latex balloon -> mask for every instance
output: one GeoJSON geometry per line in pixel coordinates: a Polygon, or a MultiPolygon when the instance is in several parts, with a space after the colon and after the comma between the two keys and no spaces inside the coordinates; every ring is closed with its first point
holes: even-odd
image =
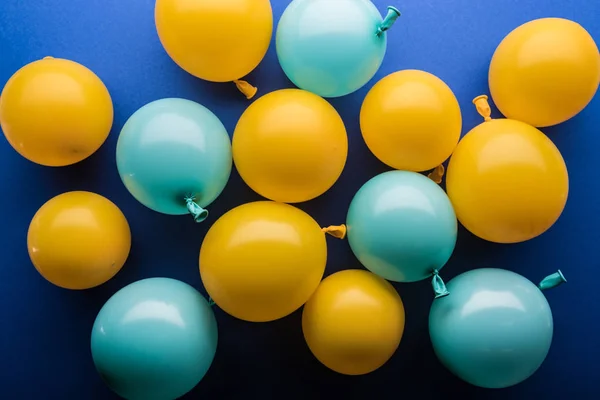
{"type": "Polygon", "coordinates": [[[285,89],[269,93],[257,100],[244,112],[237,125],[232,139],[233,159],[242,179],[256,192],[267,199],[288,203],[304,202],[316,198],[328,190],[337,180],[341,174],[347,158],[348,146],[348,139],[343,121],[335,109],[324,99],[309,92],[296,89],[285,89]]]}
{"type": "Polygon", "coordinates": [[[170,400],[179,398],[194,388],[202,379],[210,367],[217,349],[218,333],[216,320],[210,305],[194,288],[183,282],[166,278],[150,278],[135,282],[121,289],[106,302],[96,317],[91,334],[91,352],[96,369],[106,384],[118,395],[129,400],[170,400]]]}
{"type": "Polygon", "coordinates": [[[47,57],[26,65],[17,71],[7,82],[0,96],[0,124],[3,132],[10,145],[23,157],[35,163],[45,166],[58,167],[74,164],[87,158],[98,150],[108,137],[113,121],[113,105],[109,92],[99,77],[83,65],[70,60],[47,57]]]}
{"type": "MultiPolygon", "coordinates": [[[[438,273],[448,261],[455,247],[457,235],[457,220],[451,204],[444,191],[433,181],[418,173],[407,171],[389,171],[376,176],[364,184],[353,198],[349,208],[346,225],[349,244],[356,257],[370,271],[388,280],[398,282],[411,282],[418,281],[431,277],[436,296],[444,296],[448,293],[438,273]]],[[[340,234],[334,227],[324,229],[327,233],[340,234]]]]}
{"type": "Polygon", "coordinates": [[[449,296],[434,301],[430,311],[429,326],[431,341],[435,352],[441,363],[457,376],[468,383],[485,388],[503,388],[515,385],[530,377],[541,366],[549,351],[553,334],[553,319],[549,305],[541,290],[555,286],[566,281],[560,271],[544,279],[538,287],[521,275],[503,269],[483,268],[465,272],[448,282],[449,296]]]}
{"type": "Polygon", "coordinates": [[[474,101],[485,122],[472,129],[459,143],[449,162],[446,184],[448,194],[455,209],[459,221],[473,234],[488,241],[500,243],[515,243],[532,239],[547,231],[559,218],[567,202],[569,181],[566,165],[558,149],[546,135],[530,125],[512,119],[491,119],[487,96],[479,96],[474,101]]]}
{"type": "Polygon", "coordinates": [[[118,207],[105,197],[94,193],[82,191],[74,191],[61,194],[47,201],[35,214],[29,226],[27,238],[28,253],[35,268],[46,280],[59,287],[76,290],[87,289],[101,285],[117,274],[126,262],[131,246],[131,234],[127,220],[118,207]]]}
{"type": "Polygon", "coordinates": [[[252,98],[256,92],[255,88],[240,79],[255,69],[264,57],[270,44],[273,28],[273,18],[270,0],[156,0],[155,9],[155,24],[161,42],[169,56],[183,69],[194,76],[208,81],[217,82],[234,81],[238,87],[248,98],[252,98]]]}
{"type": "Polygon", "coordinates": [[[339,373],[349,375],[361,375],[369,373],[381,367],[392,357],[399,345],[404,331],[405,317],[402,300],[394,288],[385,280],[369,272],[360,270],[346,270],[332,274],[324,279],[303,309],[302,326],[305,339],[311,351],[319,361],[329,368],[339,373]]]}
{"type": "Polygon", "coordinates": [[[542,18],[525,23],[514,30],[501,41],[492,58],[489,71],[489,82],[491,94],[495,104],[507,118],[519,120],[537,127],[546,127],[561,123],[573,117],[585,108],[594,96],[600,83],[600,56],[598,48],[591,35],[579,23],[561,18],[542,18]]]}
{"type": "Polygon", "coordinates": [[[294,0],[288,5],[279,22],[276,34],[276,50],[280,64],[288,78],[298,87],[312,92],[324,97],[340,97],[354,92],[362,87],[375,75],[383,61],[387,46],[387,31],[401,13],[395,7],[388,7],[388,13],[385,20],[370,0],[294,0]]]}
{"type": "Polygon", "coordinates": [[[461,111],[457,100],[450,88],[439,78],[427,72],[418,70],[403,70],[388,75],[375,84],[364,99],[360,114],[360,124],[363,138],[371,152],[381,161],[392,168],[419,172],[433,169],[441,164],[449,157],[459,141],[462,127],[461,111]]]}
{"type": "Polygon", "coordinates": [[[325,237],[319,226],[308,214],[290,205],[267,201],[259,201],[245,204],[232,209],[216,221],[205,236],[200,250],[199,261],[201,278],[208,293],[217,305],[229,314],[239,319],[254,322],[267,322],[287,316],[302,306],[314,292],[322,278],[326,264],[327,252],[325,237]]]}
{"type": "Polygon", "coordinates": [[[208,211],[204,209],[218,197],[227,184],[232,166],[231,143],[227,132],[221,121],[209,110],[200,104],[184,99],[168,98],[151,102],[138,110],[128,119],[120,134],[117,145],[116,158],[118,170],[124,185],[137,200],[149,208],[161,213],[175,215],[192,214],[197,223],[207,219],[208,211]]]}

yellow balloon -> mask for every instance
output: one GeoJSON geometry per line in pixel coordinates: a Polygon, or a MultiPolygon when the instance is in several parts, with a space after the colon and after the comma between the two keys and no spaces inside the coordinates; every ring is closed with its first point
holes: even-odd
{"type": "Polygon", "coordinates": [[[258,201],[239,206],[226,213],[214,223],[206,235],[200,249],[199,262],[201,279],[209,295],[217,305],[229,314],[239,319],[254,322],[266,322],[282,318],[300,308],[314,292],[323,276],[327,257],[325,234],[313,218],[301,210],[290,205],[268,201],[258,201]]]}
{"type": "Polygon", "coordinates": [[[61,194],[47,201],[37,212],[30,223],[27,240],[30,259],[37,270],[46,280],[62,288],[78,290],[91,288],[103,284],[119,272],[128,257],[131,245],[131,237],[129,225],[124,215],[116,205],[104,197],[94,193],[81,191],[74,191],[61,194]]]}
{"type": "Polygon", "coordinates": [[[263,96],[250,105],[241,117],[235,129],[232,140],[233,159],[238,172],[249,187],[262,196],[273,201],[292,203],[304,202],[315,198],[327,191],[337,180],[341,174],[347,158],[348,142],[345,126],[337,111],[324,99],[310,92],[297,89],[283,89],[263,96]]]}
{"type": "Polygon", "coordinates": [[[74,164],[87,158],[100,148],[110,133],[113,121],[113,105],[109,92],[101,80],[85,66],[69,60],[48,57],[26,65],[17,71],[7,82],[0,96],[0,125],[8,141],[17,152],[27,159],[40,165],[56,167],[74,164]]]}
{"type": "Polygon", "coordinates": [[[546,231],[557,221],[565,206],[568,197],[569,183],[566,165],[559,151],[550,139],[537,129],[525,123],[510,119],[491,119],[487,96],[480,96],[473,101],[486,121],[472,129],[459,143],[449,162],[446,185],[448,195],[463,226],[475,235],[488,241],[500,243],[518,243],[537,237],[546,231]]]}
{"type": "Polygon", "coordinates": [[[234,81],[249,99],[255,95],[256,89],[240,79],[255,69],[264,57],[269,47],[273,28],[273,18],[270,0],[155,0],[155,22],[160,41],[168,54],[182,69],[199,78],[214,82],[223,82],[234,81]]]}
{"type": "Polygon", "coordinates": [[[541,18],[526,23],[518,27],[505,37],[496,50],[491,61],[489,72],[489,82],[492,99],[498,108],[507,118],[519,120],[537,127],[546,127],[561,123],[573,117],[585,108],[594,96],[600,83],[600,56],[598,48],[590,34],[578,23],[563,18],[541,18]]]}
{"type": "Polygon", "coordinates": [[[304,307],[302,319],[302,326],[305,339],[311,351],[322,364],[339,373],[349,375],[360,375],[369,373],[379,368],[389,360],[398,348],[404,331],[405,319],[404,307],[401,298],[390,283],[372,273],[362,270],[345,270],[329,276],[323,280],[314,294],[304,307]]]}
{"type": "Polygon", "coordinates": [[[365,143],[373,154],[382,162],[395,169],[421,172],[435,168],[449,158],[459,141],[462,125],[462,120],[460,106],[451,89],[439,78],[427,72],[418,70],[403,70],[388,75],[375,84],[364,99],[360,114],[360,126],[365,143]]]}

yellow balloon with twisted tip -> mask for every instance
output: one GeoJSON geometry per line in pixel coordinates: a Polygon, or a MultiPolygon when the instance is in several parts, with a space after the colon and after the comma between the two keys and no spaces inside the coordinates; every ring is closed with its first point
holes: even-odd
{"type": "Polygon", "coordinates": [[[486,121],[471,130],[459,143],[449,162],[446,181],[447,192],[459,220],[464,227],[475,235],[488,241],[500,243],[516,243],[532,239],[547,231],[559,218],[566,204],[569,188],[567,168],[560,152],[549,138],[533,126],[511,119],[491,119],[487,96],[480,96],[473,101],[486,121]]]}
{"type": "Polygon", "coordinates": [[[270,0],[155,0],[155,24],[161,42],[167,53],[182,69],[199,78],[214,82],[235,82],[237,86],[248,98],[253,98],[257,89],[240,79],[255,69],[264,57],[270,44],[273,28],[273,18],[270,0]]]}
{"type": "Polygon", "coordinates": [[[573,117],[585,108],[594,96],[600,83],[600,56],[598,48],[591,35],[579,23],[561,18],[541,18],[523,24],[508,34],[499,45],[492,58],[489,71],[489,81],[491,96],[498,109],[508,118],[522,121],[536,127],[546,127],[561,123],[573,117]]]}

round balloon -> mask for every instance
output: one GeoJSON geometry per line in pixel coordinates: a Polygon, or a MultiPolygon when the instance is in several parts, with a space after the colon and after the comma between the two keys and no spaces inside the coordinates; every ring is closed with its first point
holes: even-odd
{"type": "Polygon", "coordinates": [[[393,7],[388,7],[388,13],[385,20],[370,0],[294,0],[288,5],[279,22],[276,34],[276,50],[280,64],[288,78],[299,88],[310,91],[324,97],[340,97],[356,91],[366,84],[377,72],[385,56],[387,45],[387,31],[401,13],[393,7]]]}
{"type": "Polygon", "coordinates": [[[35,268],[46,280],[59,287],[76,290],[87,289],[101,285],[117,274],[126,262],[131,246],[131,234],[127,220],[118,207],[105,197],[94,193],[82,191],[74,191],[61,194],[50,199],[36,212],[29,226],[27,238],[28,253],[35,268]]]}
{"type": "Polygon", "coordinates": [[[339,373],[349,375],[361,375],[369,373],[381,367],[392,357],[399,345],[404,331],[405,317],[402,300],[392,285],[383,279],[369,272],[361,270],[346,270],[332,274],[323,280],[304,308],[302,318],[302,328],[308,346],[317,359],[327,367],[339,373]]]}
{"type": "Polygon", "coordinates": [[[361,263],[370,271],[388,280],[398,282],[413,282],[433,277],[433,284],[437,296],[442,296],[447,294],[438,274],[453,253],[457,237],[457,220],[451,204],[444,191],[432,180],[418,173],[407,171],[389,171],[376,176],[364,184],[352,199],[347,216],[347,234],[351,249],[361,263]]]}
{"type": "Polygon", "coordinates": [[[567,169],[560,152],[549,138],[536,128],[522,122],[510,119],[491,119],[486,95],[473,100],[486,121],[471,130],[459,143],[449,162],[446,180],[447,191],[454,207],[459,221],[473,234],[488,241],[500,243],[515,243],[532,239],[547,231],[559,218],[566,204],[569,184],[567,169]]]}
{"type": "Polygon", "coordinates": [[[419,172],[432,169],[443,163],[451,154],[459,141],[462,125],[462,120],[460,106],[451,89],[439,78],[427,72],[418,70],[403,70],[388,75],[375,84],[364,99],[360,114],[360,125],[363,137],[370,151],[381,161],[392,168],[419,172]]]}
{"type": "Polygon", "coordinates": [[[182,282],[166,278],[150,278],[135,282],[121,289],[108,300],[97,315],[91,334],[91,350],[94,363],[99,374],[107,385],[120,396],[129,400],[167,400],[179,398],[194,388],[202,379],[210,367],[217,349],[218,332],[215,316],[208,302],[192,287],[182,282]]]}
{"type": "Polygon", "coordinates": [[[7,82],[0,96],[0,125],[7,140],[20,155],[33,162],[45,166],[58,167],[74,164],[87,158],[98,150],[108,137],[113,123],[113,105],[109,92],[99,77],[83,65],[70,60],[48,57],[26,65],[17,71],[7,82]]]}
{"type": "Polygon", "coordinates": [[[316,198],[328,190],[337,180],[341,174],[347,158],[348,142],[345,126],[343,121],[335,109],[324,99],[312,93],[297,89],[284,89],[267,94],[250,105],[239,120],[232,139],[233,159],[242,179],[257,193],[270,200],[288,203],[304,202],[316,198]]]}
{"type": "Polygon", "coordinates": [[[251,99],[257,90],[240,79],[255,69],[264,57],[270,44],[273,28],[273,18],[270,0],[155,0],[155,23],[159,38],[169,56],[183,69],[194,76],[208,81],[219,82],[234,81],[242,91],[251,99]]]}
{"type": "MultiPolygon", "coordinates": [[[[486,388],[503,388],[515,385],[530,377],[540,366],[548,354],[553,334],[553,319],[549,305],[541,290],[527,279],[511,271],[491,268],[483,268],[469,271],[454,278],[447,285],[451,295],[434,301],[430,311],[429,326],[431,341],[435,352],[441,363],[457,376],[470,384],[486,388]]],[[[565,281],[561,271],[548,277],[540,284],[540,288],[551,288],[565,281]]]]}
{"type": "Polygon", "coordinates": [[[206,235],[202,244],[199,257],[201,279],[209,295],[219,307],[236,318],[253,322],[267,322],[287,316],[302,306],[314,292],[322,278],[326,264],[327,252],[325,236],[318,224],[308,214],[290,205],[267,201],[260,201],[245,204],[232,209],[216,221],[206,235]]]}
{"type": "Polygon", "coordinates": [[[546,127],[561,123],[573,117],[585,108],[594,96],[600,83],[600,56],[598,48],[591,35],[579,23],[561,18],[542,18],[525,23],[514,30],[504,38],[496,50],[492,58],[489,71],[489,82],[491,95],[497,107],[507,118],[521,121],[537,127],[546,127]]]}
{"type": "Polygon", "coordinates": [[[232,168],[231,144],[227,131],[221,122],[210,110],[199,104],[188,100],[175,98],[166,98],[149,103],[138,110],[130,117],[122,129],[117,143],[116,158],[119,173],[124,184],[131,194],[140,202],[151,209],[165,214],[180,215],[191,213],[197,222],[202,222],[209,214],[204,208],[213,202],[220,194],[227,184],[232,168]]]}

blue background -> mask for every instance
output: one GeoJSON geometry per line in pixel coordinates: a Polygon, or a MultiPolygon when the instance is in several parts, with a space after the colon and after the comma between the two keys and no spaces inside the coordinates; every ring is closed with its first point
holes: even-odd
{"type": "MultiPolygon", "coordinates": [[[[214,84],[195,79],[177,67],[161,48],[154,25],[152,0],[0,0],[0,86],[22,65],[49,55],[78,61],[93,70],[106,84],[115,102],[115,125],[106,143],[92,157],[74,166],[57,169],[38,166],[19,156],[4,139],[0,139],[0,384],[2,399],[116,399],[98,376],[91,359],[89,345],[91,327],[99,309],[114,292],[135,280],[161,275],[186,281],[205,294],[198,272],[198,252],[206,230],[223,212],[243,203],[261,199],[245,185],[234,170],[226,190],[212,206],[209,221],[195,225],[188,216],[175,217],[158,214],[137,203],[120,182],[115,163],[115,148],[118,134],[126,119],[140,106],[163,97],[180,97],[197,101],[216,113],[230,133],[249,102],[230,84],[214,84]],[[48,283],[36,272],[27,255],[26,234],[30,220],[39,207],[51,197],[70,190],[91,190],[112,199],[126,214],[134,236],[129,262],[114,279],[95,289],[80,292],[63,290],[48,283]]],[[[433,296],[428,282],[395,285],[406,306],[406,331],[396,355],[382,368],[368,376],[348,377],[329,371],[312,356],[304,342],[300,323],[301,311],[275,322],[264,324],[243,323],[215,308],[220,332],[219,345],[214,363],[205,378],[187,398],[360,398],[377,393],[380,399],[413,398],[532,398],[537,395],[549,398],[596,398],[600,387],[599,298],[597,281],[600,216],[597,153],[600,148],[600,95],[596,97],[581,114],[560,126],[544,130],[563,153],[570,173],[570,196],[562,217],[547,233],[531,241],[514,245],[500,245],[483,242],[461,228],[455,253],[443,271],[445,280],[474,267],[498,267],[517,271],[535,282],[560,267],[570,282],[547,293],[555,318],[555,336],[549,356],[536,375],[518,386],[498,391],[478,389],[456,379],[437,362],[430,344],[426,319],[433,296]]],[[[343,117],[349,134],[349,158],[343,175],[330,191],[315,200],[299,205],[323,225],[342,223],[353,195],[366,180],[388,169],[370,154],[362,139],[358,122],[360,105],[369,88],[381,77],[400,69],[415,68],[432,72],[447,82],[459,100],[463,111],[463,134],[482,121],[470,102],[476,95],[488,93],[486,77],[491,55],[502,38],[518,25],[535,18],[552,16],[570,18],[580,23],[600,42],[600,3],[596,0],[424,0],[393,2],[403,14],[388,35],[388,54],[378,74],[366,87],[351,95],[331,101],[343,117]]],[[[248,78],[259,87],[259,95],[291,85],[279,67],[273,41],[266,58],[248,78]]],[[[361,268],[345,241],[329,239],[329,257],[326,275],[342,269],[361,268]]],[[[272,0],[276,24],[288,1],[272,0]]],[[[383,14],[388,2],[377,0],[376,4],[383,14]]]]}

